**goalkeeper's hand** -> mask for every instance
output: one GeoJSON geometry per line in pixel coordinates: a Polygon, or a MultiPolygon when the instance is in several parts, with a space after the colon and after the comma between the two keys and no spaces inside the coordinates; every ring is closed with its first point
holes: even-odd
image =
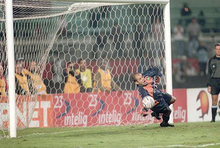
{"type": "Polygon", "coordinates": [[[146,117],[148,114],[149,109],[144,108],[140,111],[142,112],[140,113],[142,117],[146,117]]]}
{"type": "Polygon", "coordinates": [[[156,100],[154,100],[154,106],[155,106],[160,103],[156,100]]]}

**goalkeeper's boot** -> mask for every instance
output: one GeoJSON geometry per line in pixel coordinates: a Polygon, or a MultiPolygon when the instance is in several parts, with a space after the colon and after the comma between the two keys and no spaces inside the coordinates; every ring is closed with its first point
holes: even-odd
{"type": "Polygon", "coordinates": [[[163,127],[174,127],[174,125],[167,123],[163,121],[164,122],[160,123],[160,126],[163,127]]]}
{"type": "Polygon", "coordinates": [[[148,109],[144,108],[143,108],[141,112],[141,116],[144,117],[146,117],[148,115],[147,111],[148,113],[148,109]]]}
{"type": "Polygon", "coordinates": [[[156,118],[158,120],[160,120],[161,119],[159,115],[159,113],[152,112],[151,115],[152,116],[156,118]]]}
{"type": "Polygon", "coordinates": [[[174,127],[174,125],[172,124],[167,123],[167,126],[170,127],[174,127]]]}

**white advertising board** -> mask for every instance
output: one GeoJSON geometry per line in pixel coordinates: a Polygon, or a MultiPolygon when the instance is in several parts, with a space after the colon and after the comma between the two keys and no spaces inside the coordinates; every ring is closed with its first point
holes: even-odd
{"type": "MultiPolygon", "coordinates": [[[[212,107],[212,103],[211,94],[210,95],[207,91],[207,88],[198,88],[194,89],[187,89],[187,108],[188,122],[208,121],[211,121],[212,112],[211,107],[212,107]]],[[[220,121],[220,99],[218,99],[218,107],[216,119],[218,121],[220,121]]]]}

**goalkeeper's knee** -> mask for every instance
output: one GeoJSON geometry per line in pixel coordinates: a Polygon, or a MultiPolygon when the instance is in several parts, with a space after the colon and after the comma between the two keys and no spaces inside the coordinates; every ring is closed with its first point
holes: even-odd
{"type": "Polygon", "coordinates": [[[168,107],[166,107],[163,112],[163,115],[168,116],[171,114],[171,109],[168,107]]]}

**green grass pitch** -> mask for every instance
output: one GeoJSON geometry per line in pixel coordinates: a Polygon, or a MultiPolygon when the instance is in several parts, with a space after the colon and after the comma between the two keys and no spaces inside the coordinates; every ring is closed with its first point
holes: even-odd
{"type": "Polygon", "coordinates": [[[174,128],[169,127],[167,128],[163,128],[159,127],[159,124],[143,125],[121,126],[99,127],[91,127],[83,128],[79,127],[75,128],[32,128],[21,130],[17,132],[18,138],[7,139],[5,138],[0,140],[0,148],[144,148],[179,147],[199,147],[216,148],[220,148],[220,122],[211,123],[209,122],[199,122],[195,123],[183,123],[175,124],[174,128]]]}

